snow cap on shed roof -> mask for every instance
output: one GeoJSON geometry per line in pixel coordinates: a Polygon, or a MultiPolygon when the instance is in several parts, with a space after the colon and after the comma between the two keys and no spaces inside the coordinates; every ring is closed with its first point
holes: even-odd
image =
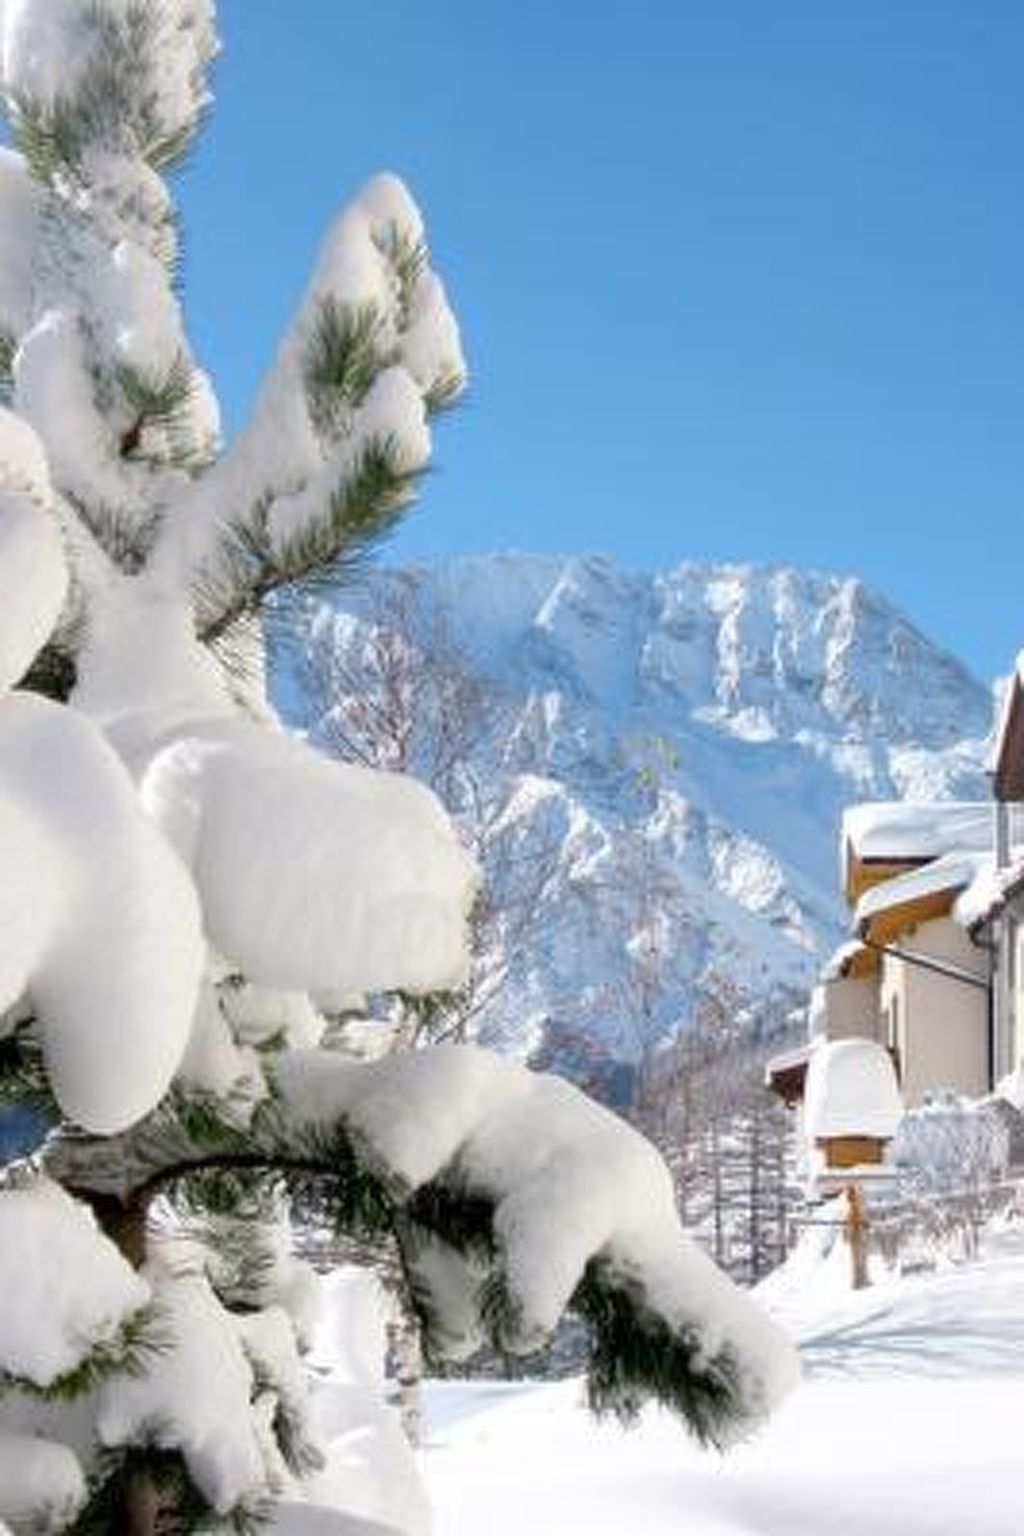
{"type": "Polygon", "coordinates": [[[804,1107],[806,1134],[810,1141],[846,1136],[866,1136],[888,1139],[893,1136],[904,1111],[892,1059],[884,1047],[873,1040],[855,1037],[832,1041],[818,1040],[810,1055],[804,1089],[804,1107]]]}

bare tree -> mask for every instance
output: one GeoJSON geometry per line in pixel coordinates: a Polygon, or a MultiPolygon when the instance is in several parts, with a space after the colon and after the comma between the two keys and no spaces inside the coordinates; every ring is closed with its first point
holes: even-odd
{"type": "Polygon", "coordinates": [[[345,760],[414,774],[435,790],[453,816],[462,838],[482,869],[482,883],[473,917],[474,938],[469,981],[457,994],[403,1000],[406,1018],[400,1037],[407,1045],[473,1037],[482,1018],[498,1002],[516,956],[530,950],[542,927],[552,920],[551,904],[562,847],[561,831],[544,817],[537,779],[524,768],[522,743],[516,745],[514,767],[510,757],[511,711],[498,683],[484,670],[453,627],[450,611],[415,570],[381,573],[361,591],[358,611],[341,613],[322,604],[307,613],[302,628],[301,683],[310,730],[321,745],[345,760]]]}
{"type": "Polygon", "coordinates": [[[787,1028],[782,1009],[763,1009],[758,1017],[731,984],[720,978],[706,982],[687,1027],[654,1059],[635,1112],[641,1128],[659,1145],[673,1173],[682,1218],[702,1235],[713,1256],[737,1278],[752,1283],[774,1268],[785,1255],[790,1212],[797,1195],[791,1125],[783,1107],[764,1089],[764,1066],[768,1056],[781,1045],[787,1028]]]}

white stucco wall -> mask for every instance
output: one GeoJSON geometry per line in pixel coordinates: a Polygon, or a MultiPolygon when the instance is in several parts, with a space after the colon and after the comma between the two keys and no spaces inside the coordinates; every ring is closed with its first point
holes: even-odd
{"type": "Polygon", "coordinates": [[[824,1014],[824,1033],[829,1040],[857,1037],[872,1039],[886,1043],[881,1031],[879,1012],[879,980],[877,976],[866,978],[842,978],[822,983],[824,1014]]]}
{"type": "MultiPolygon", "coordinates": [[[[935,973],[887,954],[883,962],[879,1001],[884,1026],[883,1043],[896,1045],[901,1063],[903,1096],[908,1107],[918,1106],[929,1091],[946,1088],[975,1097],[989,1090],[989,1028],[987,991],[935,973]]],[[[972,944],[963,929],[947,917],[920,924],[900,937],[900,946],[915,954],[947,962],[984,980],[989,962],[985,951],[972,944]]]]}

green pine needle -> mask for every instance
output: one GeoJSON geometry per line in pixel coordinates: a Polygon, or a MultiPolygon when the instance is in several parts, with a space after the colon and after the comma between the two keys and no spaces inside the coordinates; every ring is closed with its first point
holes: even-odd
{"type": "Polygon", "coordinates": [[[10,1392],[18,1392],[46,1402],[68,1402],[96,1389],[113,1376],[139,1377],[145,1374],[153,1358],[169,1347],[169,1340],[162,1327],[159,1310],[151,1304],[140,1309],[125,1320],[111,1339],[95,1346],[79,1364],[43,1386],[26,1377],[0,1371],[0,1396],[10,1392]]]}
{"type": "Polygon", "coordinates": [[[428,416],[433,417],[444,413],[454,408],[465,387],[466,380],[462,373],[453,369],[438,376],[429,386],[424,396],[424,403],[428,416]]]}
{"type": "Polygon", "coordinates": [[[198,637],[208,645],[221,641],[241,618],[260,612],[267,597],[278,588],[317,584],[333,585],[353,578],[373,549],[393,530],[412,497],[421,472],[400,469],[395,442],[388,436],[371,438],[361,447],[322,511],[279,548],[272,547],[267,531],[268,502],[258,503],[247,520],[232,524],[223,538],[215,561],[205,569],[194,587],[193,598],[199,618],[198,637]]]}
{"type": "Polygon", "coordinates": [[[169,466],[193,471],[207,466],[206,447],[201,452],[197,446],[188,410],[195,382],[195,371],[187,355],[180,350],[167,368],[160,370],[137,368],[122,363],[115,372],[115,382],[130,423],[120,437],[119,452],[121,458],[162,467],[169,466]],[[161,428],[166,440],[159,455],[147,453],[145,431],[149,427],[161,428]]]}
{"type": "Polygon", "coordinates": [[[383,317],[375,304],[368,303],[355,306],[341,304],[331,296],[321,301],[314,320],[304,359],[303,376],[312,418],[319,433],[327,439],[340,437],[352,412],[362,404],[374,381],[390,360],[382,345],[383,317]]]}
{"type": "Polygon", "coordinates": [[[375,243],[390,265],[394,276],[399,313],[399,330],[405,332],[411,320],[416,288],[428,265],[428,253],[423,241],[411,239],[396,223],[391,223],[384,232],[376,238],[375,243]]]}
{"type": "Polygon", "coordinates": [[[85,29],[82,45],[87,61],[71,91],[47,101],[20,93],[8,102],[15,140],[36,179],[50,185],[60,173],[79,178],[85,153],[91,147],[123,148],[127,135],[137,153],[156,171],[164,171],[180,162],[194,138],[201,116],[169,133],[160,121],[149,82],[160,65],[156,56],[161,15],[158,0],[136,0],[118,12],[99,4],[89,7],[82,18],[85,29]]]}
{"type": "Polygon", "coordinates": [[[614,1271],[608,1262],[597,1258],[590,1263],[573,1296],[570,1308],[586,1322],[590,1335],[587,1389],[589,1405],[595,1414],[613,1413],[624,1422],[634,1422],[645,1400],[652,1398],[676,1412],[701,1444],[722,1448],[735,1437],[737,1423],[743,1419],[740,1369],[733,1350],[726,1344],[710,1362],[701,1358],[701,1346],[694,1332],[672,1330],[664,1318],[652,1311],[635,1285],[614,1271]]]}

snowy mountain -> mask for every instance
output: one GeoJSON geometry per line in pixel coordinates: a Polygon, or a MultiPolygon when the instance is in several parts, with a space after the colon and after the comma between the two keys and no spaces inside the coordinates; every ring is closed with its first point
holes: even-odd
{"type": "MultiPolygon", "coordinates": [[[[376,696],[378,718],[394,712],[395,679],[381,657],[380,634],[395,622],[406,630],[410,696],[421,697],[430,664],[467,666],[492,702],[483,728],[470,731],[476,798],[483,785],[501,835],[506,882],[509,843],[550,875],[524,893],[532,915],[512,939],[502,984],[476,1021],[485,1035],[521,1052],[597,1053],[634,1063],[655,1040],[682,1028],[711,997],[777,1018],[801,996],[823,955],[842,937],[845,919],[838,893],[836,837],[841,808],[862,798],[984,798],[984,740],[991,723],[991,695],[957,662],[857,579],[743,565],[682,565],[661,575],[630,573],[606,558],[500,554],[375,575],[363,590],[342,594],[343,611],[313,617],[306,645],[321,685],[297,707],[294,675],[280,678],[279,693],[300,710],[313,734],[345,751],[359,735],[366,750],[366,720],[344,698],[376,696]]],[[[412,767],[431,768],[413,730],[412,767]]]]}

